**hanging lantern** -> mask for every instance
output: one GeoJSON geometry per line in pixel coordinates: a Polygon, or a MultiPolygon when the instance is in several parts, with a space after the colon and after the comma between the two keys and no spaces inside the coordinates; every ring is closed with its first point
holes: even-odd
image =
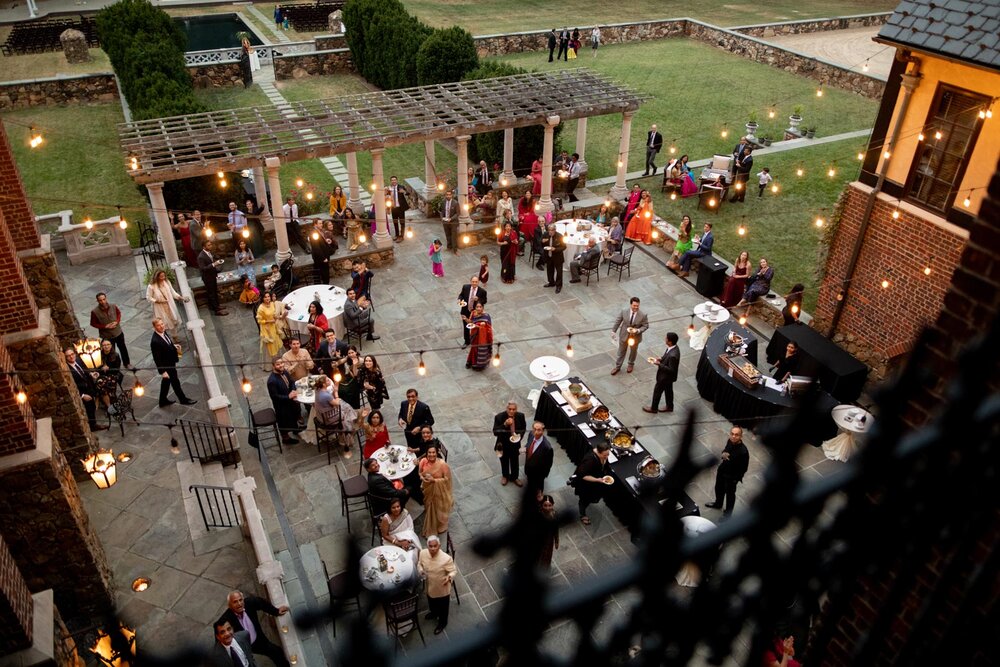
{"type": "MultiPolygon", "coordinates": [[[[93,646],[88,649],[97,657],[101,665],[109,667],[127,667],[132,664],[136,652],[135,643],[135,631],[122,623],[117,631],[123,641],[118,642],[118,650],[115,646],[111,636],[102,629],[98,630],[97,637],[93,646]],[[124,654],[120,649],[124,649],[124,654]]],[[[145,579],[146,584],[148,587],[148,579],[145,579]]]]}
{"type": "Polygon", "coordinates": [[[96,339],[87,339],[76,342],[74,346],[77,356],[87,369],[96,370],[102,366],[101,341],[96,339]]]}
{"type": "Polygon", "coordinates": [[[29,144],[32,149],[41,146],[44,140],[40,132],[33,127],[29,128],[29,137],[30,135],[29,144]]]}
{"type": "Polygon", "coordinates": [[[112,450],[99,449],[86,458],[82,460],[85,470],[90,476],[99,489],[106,489],[114,485],[117,481],[116,460],[112,450]]]}

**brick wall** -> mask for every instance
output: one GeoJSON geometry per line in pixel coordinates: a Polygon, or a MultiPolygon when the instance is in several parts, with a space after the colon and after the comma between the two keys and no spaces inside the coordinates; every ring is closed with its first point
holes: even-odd
{"type": "MultiPolygon", "coordinates": [[[[877,200],[841,319],[832,339],[873,369],[869,380],[878,381],[884,377],[891,358],[907,351],[919,331],[936,318],[965,244],[965,239],[957,228],[932,222],[929,215],[909,206],[901,207],[898,220],[892,217],[897,201],[881,197],[877,200]],[[883,279],[891,281],[887,289],[880,287],[883,279]],[[929,266],[932,274],[925,276],[924,269],[929,266]]],[[[862,219],[868,194],[867,187],[856,183],[848,187],[839,222],[830,244],[823,281],[820,286],[813,326],[823,333],[828,332],[862,219]]]]}
{"type": "Polygon", "coordinates": [[[40,244],[40,237],[31,206],[27,199],[21,176],[17,168],[5,126],[0,122],[0,210],[9,229],[16,249],[20,251],[37,248],[40,244]]]}
{"type": "Polygon", "coordinates": [[[33,600],[22,576],[2,536],[0,536],[0,656],[31,646],[32,641],[33,625],[33,600]]]}
{"type": "Polygon", "coordinates": [[[35,432],[35,422],[29,401],[23,404],[17,403],[16,394],[19,388],[27,389],[25,379],[8,374],[15,369],[15,364],[7,348],[0,342],[0,371],[4,372],[0,377],[0,457],[32,449],[35,432]]]}
{"type": "Polygon", "coordinates": [[[35,328],[37,324],[37,307],[33,298],[9,228],[0,210],[0,284],[5,292],[0,302],[0,334],[35,328]]]}

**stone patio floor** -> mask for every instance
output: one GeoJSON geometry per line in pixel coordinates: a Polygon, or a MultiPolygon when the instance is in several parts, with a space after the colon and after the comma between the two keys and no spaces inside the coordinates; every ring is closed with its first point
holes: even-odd
{"type": "MultiPolygon", "coordinates": [[[[489,255],[492,276],[486,287],[497,340],[526,339],[601,327],[607,332],[574,336],[571,374],[579,374],[626,425],[644,425],[639,439],[661,462],[671,462],[687,410],[697,411],[694,453],[702,460],[720,453],[730,425],[697,395],[694,375],[699,353],[689,349],[683,337],[693,306],[704,300],[691,285],[663,269],[666,253],[658,248],[634,253],[631,277],[601,276],[600,282],[565,284],[561,295],[543,287],[544,274],[520,260],[515,285],[502,285],[496,247],[474,247],[444,257],[445,279],[433,278],[426,248],[442,228],[415,215],[412,220],[416,238],[397,244],[395,265],[376,271],[375,314],[380,341],[365,342],[363,353],[375,354],[387,377],[390,399],[384,407],[394,440],[402,440],[394,415],[407,387],[416,387],[434,412],[436,433],[449,449],[456,501],[450,528],[458,555],[460,607],[452,603],[452,622],[441,636],[425,633],[430,645],[493,619],[501,607],[506,558],[481,559],[470,547],[474,537],[508,524],[518,503],[518,487],[500,485],[490,420],[512,398],[530,418],[534,411],[526,396],[541,384],[528,373],[528,362],[539,355],[563,353],[566,337],[532,340],[502,346],[502,366],[477,372],[465,369],[462,350],[426,353],[427,377],[417,376],[417,351],[461,344],[456,298],[461,286],[478,270],[480,254],[489,255]],[[610,341],[611,322],[632,296],[639,296],[652,324],[640,346],[635,373],[610,377],[616,347],[610,341]],[[663,337],[671,329],[682,335],[680,378],[675,386],[677,412],[650,417],[640,410],[650,399],[655,372],[642,358],[661,354],[663,337]]],[[[107,551],[115,573],[120,614],[138,629],[139,642],[151,650],[170,650],[182,642],[212,643],[211,623],[224,609],[228,590],[258,591],[249,545],[221,538],[219,548],[196,555],[182,501],[177,463],[187,455],[171,453],[169,423],[178,418],[209,420],[200,370],[181,372],[187,393],[200,401],[195,407],[156,407],[157,377],[149,370],[139,373],[149,392],[134,404],[139,425],[127,424],[123,438],[116,427],[100,434],[102,445],[131,451],[136,458],[120,467],[118,484],[105,492],[81,482],[85,504],[107,551]],[[140,574],[154,581],[146,592],[133,593],[129,583],[140,574]]],[[[357,474],[358,460],[335,458],[332,466],[311,446],[304,443],[267,453],[277,495],[272,498],[255,451],[243,447],[243,468],[257,479],[257,499],[278,558],[283,562],[292,610],[327,601],[323,563],[331,574],[344,570],[348,537],[368,550],[371,524],[357,512],[350,536],[340,511],[336,467],[344,474],[357,474]]],[[[141,257],[108,259],[72,268],[60,257],[62,271],[81,324],[86,328],[96,292],[103,291],[124,311],[123,323],[135,365],[150,368],[149,342],[151,310],[140,284],[141,257]]],[[[562,531],[552,570],[553,583],[560,588],[597,576],[633,551],[627,532],[602,503],[591,510],[592,526],[572,524],[562,531]]],[[[234,302],[227,318],[204,314],[215,363],[243,363],[255,386],[251,399],[254,409],[269,405],[257,331],[250,312],[234,302]]],[[[749,432],[745,435],[752,459],[746,481],[738,490],[737,513],[761,487],[767,453],[749,432]]],[[[575,508],[575,497],[564,483],[574,466],[557,446],[554,466],[545,486],[560,508],[575,508]]],[[[233,366],[218,373],[236,425],[247,426],[247,411],[238,384],[240,369],[233,366]]],[[[337,644],[329,631],[304,637],[306,665],[333,664],[337,644]]],[[[578,641],[572,623],[561,623],[546,631],[545,645],[558,654],[568,654],[578,641]]],[[[824,476],[840,465],[825,459],[820,448],[805,448],[799,461],[805,478],[824,476]]],[[[633,590],[609,600],[597,632],[604,633],[636,596],[633,590]]],[[[690,486],[689,494],[701,507],[712,498],[714,471],[707,471],[690,486]]],[[[405,651],[421,644],[412,634],[403,641],[405,651]]],[[[719,520],[719,510],[702,509],[708,519],[719,520]]],[[[414,506],[418,530],[422,524],[421,508],[414,506]]],[[[185,355],[181,364],[194,364],[193,355],[185,355]]]]}

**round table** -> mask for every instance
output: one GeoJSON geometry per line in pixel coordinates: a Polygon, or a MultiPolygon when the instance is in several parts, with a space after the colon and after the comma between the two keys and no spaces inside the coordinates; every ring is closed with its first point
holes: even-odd
{"type": "Polygon", "coordinates": [[[826,457],[831,460],[847,462],[857,447],[859,439],[872,427],[874,420],[872,414],[861,408],[847,404],[834,407],[831,411],[831,416],[839,431],[838,435],[822,443],[822,448],[826,457]]]}
{"type": "Polygon", "coordinates": [[[407,447],[400,445],[388,445],[390,446],[380,448],[372,453],[372,457],[378,461],[380,474],[390,480],[396,480],[404,478],[414,470],[417,465],[416,456],[408,451],[407,447]],[[389,461],[389,450],[396,452],[399,457],[399,461],[395,464],[389,461]]]}
{"type": "Polygon", "coordinates": [[[413,559],[401,548],[391,545],[384,545],[373,548],[360,557],[360,571],[361,583],[366,589],[374,591],[392,592],[409,586],[414,578],[415,570],[413,559]],[[388,570],[384,572],[379,569],[378,555],[383,555],[388,563],[388,570]]]}
{"type": "Polygon", "coordinates": [[[295,332],[308,334],[308,308],[318,295],[330,327],[336,331],[338,338],[342,338],[345,332],[345,327],[343,321],[343,311],[347,298],[345,290],[337,286],[311,285],[290,292],[282,301],[289,309],[287,318],[290,329],[295,332]]]}
{"type": "Polygon", "coordinates": [[[294,389],[297,393],[296,401],[301,404],[309,406],[309,410],[306,419],[306,428],[300,433],[298,437],[303,440],[315,445],[313,422],[315,415],[316,390],[304,388],[307,380],[311,379],[315,380],[320,375],[310,375],[295,382],[294,389]]]}
{"type": "MultiPolygon", "coordinates": [[[[716,528],[716,524],[706,518],[699,516],[690,515],[681,518],[685,536],[690,537],[694,537],[707,532],[716,528]]],[[[679,585],[689,587],[695,587],[700,583],[701,575],[700,568],[694,563],[689,561],[683,564],[675,576],[675,579],[679,585]]]]}
{"type": "Polygon", "coordinates": [[[689,339],[690,349],[701,350],[704,348],[710,334],[713,329],[713,325],[727,321],[730,317],[729,311],[725,308],[710,301],[696,305],[693,311],[693,315],[707,324],[693,333],[689,339]]]}
{"type": "Polygon", "coordinates": [[[568,376],[570,370],[568,362],[560,357],[550,356],[544,356],[534,359],[529,366],[529,371],[535,378],[543,380],[547,383],[561,380],[568,376]]]}
{"type": "Polygon", "coordinates": [[[557,232],[563,235],[566,248],[564,255],[564,264],[567,271],[569,269],[569,265],[577,253],[586,250],[588,239],[592,237],[596,239],[598,247],[603,249],[603,244],[608,237],[609,232],[586,219],[569,219],[555,222],[557,232]],[[591,224],[591,230],[576,230],[579,223],[591,224]]]}

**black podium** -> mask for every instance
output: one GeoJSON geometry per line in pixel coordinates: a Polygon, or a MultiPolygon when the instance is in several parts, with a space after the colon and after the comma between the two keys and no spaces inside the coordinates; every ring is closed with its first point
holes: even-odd
{"type": "Polygon", "coordinates": [[[710,255],[698,258],[695,261],[699,263],[698,275],[697,279],[696,288],[699,293],[709,299],[720,296],[723,292],[725,279],[727,270],[727,265],[710,255]]]}

